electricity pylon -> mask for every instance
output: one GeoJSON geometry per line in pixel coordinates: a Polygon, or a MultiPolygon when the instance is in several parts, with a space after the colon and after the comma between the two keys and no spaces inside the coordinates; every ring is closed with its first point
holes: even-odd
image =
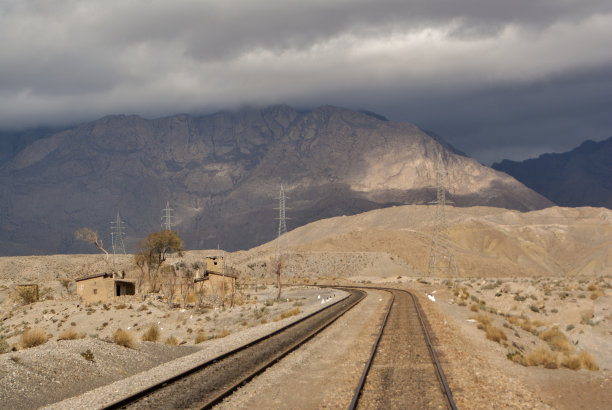
{"type": "Polygon", "coordinates": [[[444,166],[441,158],[439,158],[436,164],[436,200],[429,203],[435,205],[435,217],[430,252],[428,268],[428,276],[433,277],[437,276],[450,278],[453,282],[457,275],[457,268],[455,258],[450,245],[447,220],[446,219],[446,205],[451,202],[446,199],[448,173],[444,166]]]}
{"type": "Polygon", "coordinates": [[[161,219],[162,220],[161,227],[166,230],[171,231],[172,229],[175,225],[174,220],[173,209],[169,207],[169,201],[167,201],[166,207],[162,210],[162,214],[161,219]]]}
{"type": "Polygon", "coordinates": [[[290,257],[288,240],[286,236],[287,231],[286,222],[287,218],[286,215],[286,197],[284,189],[281,183],[278,201],[279,199],[279,207],[274,209],[279,210],[279,215],[276,219],[279,221],[275,252],[275,261],[280,261],[284,254],[286,255],[287,271],[290,271],[290,257]]]}
{"type": "Polygon", "coordinates": [[[116,220],[111,221],[111,231],[112,249],[113,255],[120,253],[122,254],[126,254],[125,247],[124,243],[125,229],[124,225],[120,218],[119,211],[117,214],[116,220]]]}

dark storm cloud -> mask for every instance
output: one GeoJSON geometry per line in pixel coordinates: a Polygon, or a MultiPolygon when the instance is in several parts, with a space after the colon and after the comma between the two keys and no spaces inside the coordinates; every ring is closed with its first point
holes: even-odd
{"type": "Polygon", "coordinates": [[[538,147],[556,149],[588,137],[601,139],[611,134],[611,123],[600,114],[608,102],[612,54],[607,43],[612,36],[612,3],[608,1],[519,0],[515,1],[470,0],[422,1],[391,0],[263,1],[138,0],[4,1],[0,5],[0,128],[86,120],[112,113],[138,113],[146,116],[167,115],[178,111],[201,112],[246,104],[285,103],[304,106],[334,104],[380,111],[394,120],[411,121],[435,131],[485,162],[507,153],[513,157],[525,156],[538,147]],[[595,135],[569,135],[586,129],[595,135]]]}

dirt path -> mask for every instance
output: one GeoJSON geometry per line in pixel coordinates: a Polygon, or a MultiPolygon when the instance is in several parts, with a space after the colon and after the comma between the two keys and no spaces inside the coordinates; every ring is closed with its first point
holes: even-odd
{"type": "Polygon", "coordinates": [[[387,305],[389,296],[387,292],[370,291],[365,300],[314,339],[253,380],[219,405],[216,409],[257,408],[290,408],[294,409],[333,408],[346,408],[349,404],[375,338],[384,310],[387,305]]]}

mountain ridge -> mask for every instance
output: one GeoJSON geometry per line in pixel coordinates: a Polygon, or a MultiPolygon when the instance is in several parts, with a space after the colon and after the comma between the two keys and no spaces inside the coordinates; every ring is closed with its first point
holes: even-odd
{"type": "Polygon", "coordinates": [[[572,150],[562,153],[549,153],[543,154],[536,158],[519,161],[503,160],[502,162],[493,164],[492,168],[508,173],[529,187],[561,206],[603,206],[612,210],[612,137],[598,142],[587,140],[572,150]]]}
{"type": "Polygon", "coordinates": [[[107,234],[110,222],[118,211],[125,220],[129,247],[148,232],[160,229],[160,212],[168,200],[175,211],[177,227],[189,248],[214,248],[220,243],[227,249],[245,249],[274,238],[275,199],[282,182],[290,198],[288,215],[294,227],[325,217],[356,213],[404,203],[427,203],[435,198],[435,162],[441,157],[449,171],[450,189],[458,205],[491,205],[523,210],[543,208],[552,203],[505,174],[487,168],[470,158],[459,155],[412,124],[385,121],[371,115],[326,105],[301,113],[289,106],[279,105],[260,109],[248,108],[196,117],[184,114],[149,120],[136,116],[114,115],[77,126],[32,143],[0,167],[0,176],[4,189],[0,212],[0,241],[4,254],[27,253],[87,252],[85,245],[74,241],[73,231],[85,225],[107,234]]]}

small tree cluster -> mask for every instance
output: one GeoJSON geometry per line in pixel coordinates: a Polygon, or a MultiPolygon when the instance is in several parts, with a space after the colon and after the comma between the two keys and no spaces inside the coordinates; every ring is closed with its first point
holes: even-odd
{"type": "Polygon", "coordinates": [[[164,230],[163,231],[150,233],[147,237],[139,242],[137,251],[134,256],[136,264],[140,270],[141,274],[139,278],[138,285],[140,289],[145,278],[149,286],[149,291],[156,292],[160,290],[160,270],[170,253],[175,253],[179,256],[183,256],[184,252],[183,250],[184,244],[182,240],[176,231],[164,230]]]}

